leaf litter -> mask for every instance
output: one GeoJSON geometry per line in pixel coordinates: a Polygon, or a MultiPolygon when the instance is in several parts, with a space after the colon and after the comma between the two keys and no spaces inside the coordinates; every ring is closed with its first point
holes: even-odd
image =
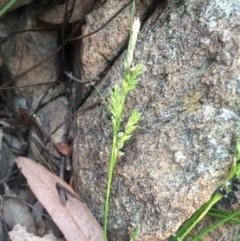
{"type": "MultiPolygon", "coordinates": [[[[16,224],[21,224],[19,225],[25,226],[28,232],[36,234],[36,231],[33,218],[31,213],[28,207],[22,203],[18,201],[13,199],[8,198],[3,200],[3,213],[4,219],[8,227],[8,228],[12,230],[16,224]]],[[[14,197],[18,197],[16,195],[9,190],[9,188],[6,183],[4,183],[5,195],[14,197]]]]}
{"type": "Polygon", "coordinates": [[[19,224],[17,224],[12,231],[9,232],[9,235],[11,239],[11,241],[63,241],[63,240],[56,237],[55,237],[53,233],[46,234],[43,238],[35,236],[32,234],[27,232],[26,227],[23,227],[19,224]]]}
{"type": "Polygon", "coordinates": [[[24,157],[19,157],[15,159],[18,167],[26,178],[29,185],[32,191],[47,211],[64,235],[68,241],[103,241],[103,232],[99,224],[85,204],[81,202],[77,195],[71,187],[60,178],[39,164],[28,158],[24,157]],[[57,186],[64,190],[67,200],[65,204],[62,204],[59,196],[57,186]]]}

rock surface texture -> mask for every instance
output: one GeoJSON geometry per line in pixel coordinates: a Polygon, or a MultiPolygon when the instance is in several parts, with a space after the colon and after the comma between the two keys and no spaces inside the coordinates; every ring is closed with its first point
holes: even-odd
{"type": "MultiPolygon", "coordinates": [[[[127,8],[122,11],[119,15],[102,30],[91,36],[89,38],[83,39],[82,55],[83,69],[83,75],[94,79],[100,74],[107,68],[108,68],[112,59],[116,57],[121,50],[124,45],[129,34],[129,29],[131,18],[131,11],[132,5],[130,4],[127,8]]],[[[87,23],[83,28],[83,34],[85,35],[100,27],[112,17],[126,2],[122,1],[109,0],[104,4],[90,13],[87,17],[87,23]]],[[[150,4],[152,1],[150,0],[139,2],[136,14],[137,16],[141,16],[150,4]]]]}
{"type": "MultiPolygon", "coordinates": [[[[232,2],[225,0],[220,1],[192,0],[179,1],[175,0],[169,0],[164,10],[157,9],[142,29],[136,46],[135,57],[136,62],[142,61],[144,70],[137,88],[128,99],[125,111],[126,118],[133,109],[141,109],[142,117],[138,128],[133,137],[126,145],[125,154],[116,164],[111,194],[109,224],[109,240],[127,240],[136,225],[140,224],[141,230],[137,240],[146,241],[163,241],[176,232],[180,225],[207,201],[226,176],[231,164],[232,149],[234,150],[240,102],[240,64],[239,60],[240,30],[239,24],[240,16],[240,0],[232,2]]],[[[74,165],[76,182],[80,196],[102,223],[108,166],[111,146],[111,124],[108,120],[107,108],[103,105],[95,109],[87,112],[77,118],[77,134],[74,145],[74,165]]],[[[123,63],[125,52],[114,65],[98,87],[103,95],[107,95],[107,89],[111,87],[123,77],[123,63]]],[[[95,93],[88,99],[86,106],[100,97],[95,93]]],[[[235,240],[238,230],[225,240],[235,240]]]]}
{"type": "MultiPolygon", "coordinates": [[[[74,63],[75,69],[82,69],[81,74],[77,77],[87,81],[89,77],[93,80],[98,80],[112,64],[118,56],[122,53],[128,37],[129,33],[131,17],[131,10],[132,6],[130,3],[128,6],[100,31],[88,37],[83,39],[79,51],[76,51],[74,59],[75,59],[74,63]]],[[[101,27],[126,4],[126,1],[122,1],[108,0],[86,16],[87,23],[82,27],[82,34],[86,35],[101,27]]],[[[146,11],[155,0],[147,0],[145,1],[138,1],[138,7],[136,10],[136,15],[142,19],[145,19],[146,11]]],[[[92,89],[91,84],[85,84],[81,86],[82,97],[81,95],[82,100],[87,97],[92,89]]],[[[163,0],[158,2],[164,2],[163,0]]]]}
{"type": "MultiPolygon", "coordinates": [[[[44,9],[38,16],[39,19],[45,22],[47,22],[53,24],[59,24],[63,23],[64,19],[65,10],[66,6],[66,2],[65,4],[57,5],[52,5],[44,9]]],[[[73,12],[70,19],[69,18],[69,22],[75,22],[81,20],[88,12],[92,6],[92,1],[90,0],[75,0],[75,3],[73,12]]],[[[73,4],[73,0],[69,1],[68,2],[68,7],[70,8],[72,5],[73,4]]]]}

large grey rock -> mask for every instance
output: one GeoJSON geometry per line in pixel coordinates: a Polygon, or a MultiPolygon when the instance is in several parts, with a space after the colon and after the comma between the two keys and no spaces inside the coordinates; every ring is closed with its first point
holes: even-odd
{"type": "MultiPolygon", "coordinates": [[[[20,34],[14,35],[6,40],[1,46],[1,49],[4,61],[8,69],[10,77],[14,78],[43,60],[57,49],[57,31],[27,31],[20,34]]],[[[15,81],[14,85],[20,89],[14,90],[14,98],[13,102],[16,111],[20,107],[31,111],[35,110],[51,85],[48,84],[31,87],[22,88],[25,86],[50,82],[53,83],[56,81],[56,72],[57,56],[55,56],[40,66],[15,81]]],[[[49,28],[49,25],[42,23],[37,20],[37,15],[40,5],[36,3],[29,4],[31,5],[26,6],[13,29],[14,32],[30,29],[44,29],[49,28]]],[[[4,82],[8,82],[10,79],[9,77],[4,79],[4,82]]]]}
{"type": "MultiPolygon", "coordinates": [[[[62,24],[64,20],[65,13],[66,3],[58,5],[53,5],[49,6],[46,8],[38,15],[39,19],[45,22],[53,24],[62,24]]],[[[76,0],[74,4],[73,12],[70,19],[67,21],[71,23],[73,22],[80,21],[84,16],[84,15],[88,13],[91,8],[93,3],[92,0],[76,0]]],[[[73,1],[69,1],[68,4],[68,8],[72,7],[73,3],[73,1]]]]}
{"type": "MultiPolygon", "coordinates": [[[[137,240],[148,241],[159,241],[164,240],[176,232],[180,225],[187,219],[209,199],[218,186],[224,181],[231,165],[231,158],[235,145],[237,126],[239,119],[240,91],[240,68],[239,57],[240,33],[239,29],[240,1],[218,0],[207,1],[191,0],[181,1],[169,0],[167,6],[162,13],[158,8],[142,30],[136,47],[135,62],[143,61],[144,72],[140,78],[140,83],[137,88],[128,99],[125,111],[124,122],[132,109],[141,109],[142,117],[138,128],[133,137],[126,145],[125,155],[116,163],[111,194],[109,220],[109,240],[127,240],[134,227],[140,223],[141,230],[137,240]]],[[[103,218],[104,202],[112,133],[106,108],[102,106],[87,112],[77,119],[77,134],[74,144],[74,160],[75,178],[80,196],[85,201],[102,224],[103,218]]],[[[98,87],[103,95],[107,95],[107,90],[123,78],[123,62],[126,52],[109,72],[98,87]]],[[[99,97],[97,93],[93,93],[87,101],[86,105],[93,102],[99,97]]],[[[226,240],[234,240],[235,236],[230,233],[226,240]]]]}
{"type": "MultiPolygon", "coordinates": [[[[68,99],[66,96],[66,88],[62,85],[55,86],[57,78],[57,55],[53,55],[53,57],[35,69],[16,80],[12,85],[18,88],[12,90],[8,90],[8,108],[14,118],[19,118],[18,113],[19,109],[23,108],[27,111],[29,115],[36,113],[49,134],[68,114],[69,110],[68,99]]],[[[16,77],[26,71],[52,54],[58,48],[57,39],[58,35],[57,30],[51,31],[27,31],[10,37],[2,43],[0,47],[5,69],[1,71],[1,84],[8,82],[12,78],[16,77]]],[[[38,21],[37,16],[40,6],[38,3],[32,3],[24,8],[22,12],[17,14],[11,13],[7,14],[3,19],[0,25],[0,36],[4,37],[10,33],[29,29],[42,30],[52,27],[48,24],[38,21]]],[[[0,173],[0,177],[7,175],[14,161],[13,148],[4,142],[0,148],[1,150],[0,166],[4,167],[0,173]]],[[[20,144],[25,140],[25,150],[26,153],[26,143],[31,144],[30,140],[26,140],[27,135],[26,131],[20,128],[22,138],[18,145],[14,145],[16,142],[16,137],[12,137],[4,133],[3,140],[7,140],[16,148],[21,148],[20,144]]],[[[66,125],[63,125],[58,132],[54,134],[53,138],[56,143],[65,140],[66,129],[66,125]]],[[[33,154],[30,149],[29,154],[33,159],[37,159],[33,154]]],[[[37,132],[33,128],[31,131],[37,132]]],[[[38,151],[41,152],[40,146],[38,151]]],[[[37,143],[34,144],[38,147],[37,143]]],[[[42,136],[38,134],[40,138],[42,136]]]]}

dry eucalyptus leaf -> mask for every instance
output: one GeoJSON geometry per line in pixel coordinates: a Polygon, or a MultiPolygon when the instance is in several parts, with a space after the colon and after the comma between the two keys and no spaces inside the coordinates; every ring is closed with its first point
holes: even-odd
{"type": "Polygon", "coordinates": [[[42,204],[63,233],[68,241],[103,241],[103,232],[100,226],[94,217],[85,204],[75,197],[71,196],[68,192],[76,195],[72,188],[68,185],[61,179],[55,175],[39,164],[26,157],[16,157],[16,162],[22,173],[26,178],[30,187],[35,195],[42,204]],[[66,191],[67,200],[65,206],[61,203],[57,188],[56,187],[57,184],[60,184],[66,191]]]}
{"type": "MultiPolygon", "coordinates": [[[[41,12],[38,16],[39,19],[45,22],[53,24],[60,24],[63,22],[64,18],[65,10],[65,5],[67,4],[64,4],[60,5],[53,5],[47,8],[41,12]]],[[[69,21],[70,23],[78,21],[82,19],[88,12],[92,6],[93,4],[92,0],[76,0],[73,13],[69,21]]],[[[70,6],[71,8],[73,0],[70,0],[68,6],[70,6]]]]}
{"type": "MultiPolygon", "coordinates": [[[[28,231],[32,233],[36,233],[36,231],[34,223],[33,218],[29,209],[27,206],[19,201],[9,198],[4,198],[3,207],[3,216],[8,228],[12,230],[15,225],[17,224],[21,224],[21,225],[26,227],[28,231]]],[[[14,197],[18,197],[13,193],[10,191],[6,183],[4,183],[5,195],[14,197]]]]}
{"type": "Polygon", "coordinates": [[[11,232],[9,232],[9,235],[12,241],[63,241],[63,240],[56,237],[51,233],[52,234],[48,234],[42,237],[38,237],[32,234],[27,232],[25,227],[23,227],[18,224],[17,224],[11,232]]]}

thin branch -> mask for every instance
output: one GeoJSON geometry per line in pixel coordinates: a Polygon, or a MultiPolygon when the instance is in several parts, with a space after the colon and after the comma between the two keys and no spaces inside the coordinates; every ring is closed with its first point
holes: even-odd
{"type": "Polygon", "coordinates": [[[100,104],[103,101],[100,99],[91,104],[85,107],[83,107],[76,111],[71,115],[59,124],[51,133],[52,136],[64,123],[65,123],[69,121],[74,117],[80,113],[82,113],[86,112],[86,111],[91,109],[96,106],[100,104]]]}
{"type": "Polygon", "coordinates": [[[103,25],[92,32],[91,32],[88,34],[80,36],[76,38],[70,39],[68,39],[64,42],[69,42],[79,40],[90,36],[96,33],[102,29],[108,24],[120,13],[129,5],[131,4],[133,0],[131,0],[120,9],[108,20],[107,20],[105,24],[103,24],[103,25]]]}
{"type": "Polygon", "coordinates": [[[5,90],[14,89],[27,88],[36,86],[45,85],[52,84],[56,84],[56,82],[46,82],[42,83],[35,84],[23,86],[18,86],[4,87],[0,87],[0,90],[5,90]]]}
{"type": "Polygon", "coordinates": [[[14,82],[18,79],[22,77],[26,74],[30,72],[41,65],[55,56],[55,54],[57,54],[62,48],[62,46],[61,46],[56,50],[43,60],[38,63],[27,70],[23,72],[19,75],[15,77],[11,80],[7,82],[0,87],[0,91],[2,86],[3,87],[4,87],[14,82]]]}
{"type": "Polygon", "coordinates": [[[17,173],[19,171],[17,170],[16,170],[12,172],[5,177],[1,180],[0,179],[0,184],[4,182],[11,176],[17,173]]]}
{"type": "MultiPolygon", "coordinates": [[[[32,133],[32,137],[41,147],[41,148],[51,156],[58,160],[60,160],[60,158],[56,156],[52,153],[48,149],[36,134],[37,133],[32,133]]],[[[56,164],[55,162],[54,164],[56,164]]],[[[52,138],[51,139],[52,141],[52,138]]]]}
{"type": "Polygon", "coordinates": [[[17,32],[12,33],[4,37],[0,38],[0,43],[3,42],[9,38],[15,35],[16,35],[27,32],[34,32],[49,31],[56,31],[60,29],[58,28],[48,28],[44,29],[31,29],[21,30],[17,32]]]}
{"type": "Polygon", "coordinates": [[[68,73],[67,71],[62,72],[72,80],[77,81],[78,83],[85,84],[93,82],[91,81],[84,81],[80,80],[72,75],[72,73],[68,73]]]}
{"type": "MultiPolygon", "coordinates": [[[[34,209],[38,211],[40,210],[38,209],[34,206],[17,197],[15,197],[7,195],[3,195],[4,200],[6,198],[10,199],[8,198],[16,200],[24,204],[32,209],[34,209]]],[[[43,216],[49,219],[50,220],[51,220],[53,219],[49,216],[43,213],[42,212],[42,216],[43,216]]]]}
{"type": "MultiPolygon", "coordinates": [[[[64,180],[64,176],[65,162],[65,157],[62,156],[61,159],[61,163],[60,167],[59,176],[62,180],[64,180]]],[[[61,202],[62,204],[66,204],[66,200],[67,202],[65,192],[61,189],[59,189],[59,193],[61,202]]]]}

